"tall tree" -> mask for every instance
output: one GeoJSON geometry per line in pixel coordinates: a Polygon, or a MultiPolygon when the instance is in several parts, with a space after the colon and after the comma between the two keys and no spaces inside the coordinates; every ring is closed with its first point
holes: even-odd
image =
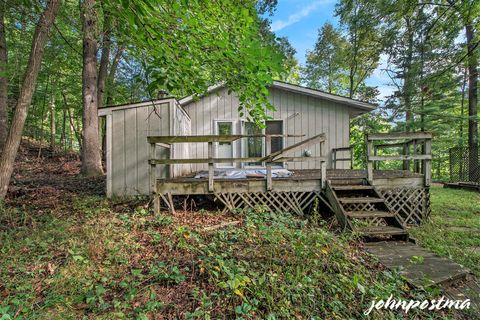
{"type": "Polygon", "coordinates": [[[5,23],[4,25],[6,6],[6,2],[2,2],[0,10],[0,153],[2,151],[7,138],[8,126],[8,87],[7,64],[7,48],[6,44],[5,23]]]}
{"type": "Polygon", "coordinates": [[[474,23],[480,13],[478,2],[465,0],[463,2],[464,6],[463,11],[467,50],[468,76],[468,135],[469,157],[469,179],[472,181],[480,181],[480,175],[478,125],[478,111],[477,107],[478,101],[478,76],[479,78],[478,68],[477,49],[479,45],[479,41],[475,35],[476,32],[474,23]]]}
{"type": "Polygon", "coordinates": [[[303,78],[308,87],[324,90],[330,93],[338,94],[342,94],[348,91],[346,87],[347,83],[346,84],[348,65],[346,59],[347,47],[348,45],[346,40],[339,30],[336,30],[332,24],[326,22],[319,31],[317,42],[313,50],[307,52],[306,59],[306,65],[303,71],[303,78]]]}
{"type": "Polygon", "coordinates": [[[44,11],[41,16],[34,33],[28,62],[20,92],[6,142],[0,158],[0,199],[4,199],[7,192],[9,183],[13,170],[13,166],[20,143],[23,129],[34,91],[37,78],[40,68],[45,44],[47,40],[49,31],[54,21],[60,6],[60,0],[49,0],[44,11]]]}
{"type": "Polygon", "coordinates": [[[95,0],[84,0],[82,4],[83,49],[83,87],[82,91],[83,103],[83,129],[82,160],[81,173],[86,176],[95,176],[102,175],[103,171],[101,161],[101,149],[97,111],[98,107],[98,87],[97,58],[96,56],[98,44],[97,39],[97,30],[98,16],[95,0]]]}
{"type": "Polygon", "coordinates": [[[342,0],[337,4],[336,13],[340,18],[340,22],[345,26],[346,30],[349,48],[345,57],[348,67],[348,80],[349,78],[348,94],[351,99],[357,94],[360,87],[364,82],[373,72],[377,68],[383,47],[381,26],[379,19],[378,11],[373,8],[370,1],[366,0],[342,0]]]}

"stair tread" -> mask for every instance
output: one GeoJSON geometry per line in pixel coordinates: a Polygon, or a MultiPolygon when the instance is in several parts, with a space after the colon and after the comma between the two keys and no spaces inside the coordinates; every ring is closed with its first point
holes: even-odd
{"type": "Polygon", "coordinates": [[[344,191],[345,190],[372,190],[373,188],[372,186],[368,185],[334,185],[336,186],[332,186],[334,190],[344,191]]]}
{"type": "Polygon", "coordinates": [[[408,233],[403,229],[398,227],[388,226],[372,226],[368,227],[363,227],[357,228],[357,231],[365,235],[402,235],[408,233]]]}
{"type": "Polygon", "coordinates": [[[347,211],[346,214],[348,217],[357,218],[364,218],[383,217],[394,217],[396,213],[391,212],[378,210],[379,211],[347,211]]]}
{"type": "Polygon", "coordinates": [[[384,199],[376,197],[341,197],[337,199],[342,203],[356,203],[373,202],[377,203],[384,202],[384,199]]]}

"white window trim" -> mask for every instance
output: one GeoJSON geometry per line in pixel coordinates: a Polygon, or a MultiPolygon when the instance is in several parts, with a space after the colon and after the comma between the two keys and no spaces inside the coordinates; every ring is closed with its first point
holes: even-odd
{"type": "MultiPolygon", "coordinates": [[[[217,119],[213,120],[213,131],[215,135],[218,135],[218,123],[227,122],[231,123],[232,127],[232,135],[236,135],[236,123],[237,121],[233,119],[217,119]]],[[[216,163],[214,168],[223,169],[229,169],[236,168],[236,163],[232,161],[232,165],[216,163]]],[[[236,141],[232,141],[232,158],[236,158],[237,157],[236,146],[236,141]]],[[[219,143],[217,142],[215,143],[214,144],[214,157],[217,158],[218,156],[218,149],[219,143]]]]}

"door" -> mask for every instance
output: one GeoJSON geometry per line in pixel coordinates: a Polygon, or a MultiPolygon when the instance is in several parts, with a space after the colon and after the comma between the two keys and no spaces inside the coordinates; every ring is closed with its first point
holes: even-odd
{"type": "MultiPolygon", "coordinates": [[[[257,137],[249,137],[245,139],[245,156],[248,158],[253,158],[251,157],[259,158],[263,157],[264,149],[264,138],[260,136],[263,134],[262,129],[253,122],[244,122],[244,134],[249,135],[261,135],[257,137]]],[[[245,164],[247,166],[262,166],[262,162],[250,162],[245,164]]]]}
{"type": "MultiPolygon", "coordinates": [[[[219,142],[217,146],[217,158],[233,158],[233,147],[232,142],[219,142]]],[[[233,135],[233,123],[230,121],[226,122],[222,121],[218,121],[216,124],[217,135],[233,135]]],[[[218,163],[217,166],[219,168],[233,168],[233,162],[230,163],[218,163]]]]}
{"type": "MultiPolygon", "coordinates": [[[[277,134],[282,135],[283,133],[283,120],[269,120],[271,121],[266,121],[265,134],[277,134]]],[[[273,153],[280,150],[284,148],[284,138],[282,137],[272,137],[271,140],[271,153],[273,153]]],[[[272,163],[272,165],[277,166],[283,166],[283,163],[279,162],[275,163],[272,163]]]]}

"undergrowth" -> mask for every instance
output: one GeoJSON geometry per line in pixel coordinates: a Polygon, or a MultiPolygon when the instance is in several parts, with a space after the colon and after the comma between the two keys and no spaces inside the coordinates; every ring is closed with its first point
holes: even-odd
{"type": "MultiPolygon", "coordinates": [[[[27,206],[16,208],[4,208],[0,215],[0,319],[80,319],[85,318],[108,319],[198,318],[281,319],[291,318],[318,319],[347,319],[362,318],[372,299],[385,299],[389,296],[420,299],[431,298],[431,292],[411,291],[398,274],[381,268],[372,257],[364,253],[357,240],[347,235],[335,235],[326,229],[321,220],[315,217],[309,221],[286,214],[274,214],[264,208],[241,211],[232,216],[209,212],[180,212],[174,215],[153,215],[140,200],[133,204],[91,196],[78,196],[62,209],[35,214],[35,209],[27,206]],[[241,221],[238,225],[212,230],[204,228],[231,220],[241,221]]],[[[376,311],[374,318],[402,318],[401,314],[376,311]]],[[[408,317],[431,318],[436,315],[411,312],[408,317]]]]}

